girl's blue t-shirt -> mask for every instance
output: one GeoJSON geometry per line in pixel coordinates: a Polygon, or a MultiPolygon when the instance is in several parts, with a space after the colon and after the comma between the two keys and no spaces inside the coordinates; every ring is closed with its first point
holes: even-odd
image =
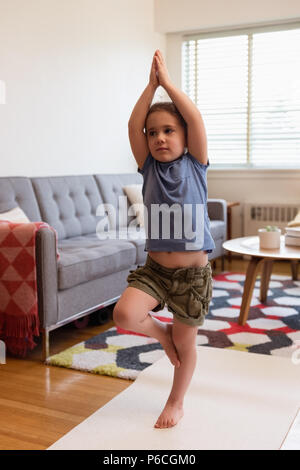
{"type": "Polygon", "coordinates": [[[143,175],[143,185],[142,189],[144,208],[144,215],[146,238],[145,251],[166,251],[170,252],[181,251],[201,251],[212,252],[216,246],[210,232],[210,222],[207,210],[207,181],[206,174],[209,164],[202,164],[188,152],[169,162],[159,162],[149,153],[142,168],[137,171],[143,175]]]}

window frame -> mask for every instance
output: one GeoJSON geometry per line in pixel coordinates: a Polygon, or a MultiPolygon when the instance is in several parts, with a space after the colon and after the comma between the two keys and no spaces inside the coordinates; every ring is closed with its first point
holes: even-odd
{"type": "MultiPolygon", "coordinates": [[[[284,170],[288,172],[293,170],[300,174],[300,154],[299,157],[299,166],[291,165],[287,166],[282,163],[277,163],[273,165],[256,165],[250,161],[250,146],[251,132],[250,119],[251,97],[251,81],[250,76],[252,72],[251,67],[252,42],[253,34],[258,33],[284,31],[296,29],[300,29],[300,20],[293,20],[289,22],[281,22],[276,24],[247,26],[238,27],[234,28],[210,31],[195,31],[188,33],[182,32],[180,35],[180,59],[181,85],[184,80],[184,69],[182,60],[183,56],[182,51],[184,42],[190,40],[195,40],[211,38],[217,38],[235,36],[243,34],[247,34],[249,36],[248,41],[249,52],[248,57],[248,95],[247,118],[247,162],[239,164],[215,164],[212,157],[210,168],[211,171],[228,170],[230,169],[239,171],[248,170],[252,170],[251,172],[279,171],[284,170]]],[[[208,149],[209,147],[209,137],[208,139],[208,149]]]]}

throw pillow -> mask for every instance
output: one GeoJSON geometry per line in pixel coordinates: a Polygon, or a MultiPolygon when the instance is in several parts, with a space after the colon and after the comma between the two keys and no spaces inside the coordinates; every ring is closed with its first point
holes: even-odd
{"type": "Polygon", "coordinates": [[[141,226],[139,227],[144,227],[144,209],[142,191],[142,184],[132,184],[124,187],[123,188],[124,191],[128,198],[130,203],[133,207],[133,209],[137,218],[137,223],[141,226]]]}
{"type": "Polygon", "coordinates": [[[16,207],[16,208],[9,210],[10,211],[0,213],[0,220],[7,220],[11,222],[18,223],[30,223],[30,221],[27,217],[26,215],[20,207],[16,207]]]}

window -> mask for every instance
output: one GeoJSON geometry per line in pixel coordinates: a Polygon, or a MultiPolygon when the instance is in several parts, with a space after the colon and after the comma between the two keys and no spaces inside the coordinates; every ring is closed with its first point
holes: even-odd
{"type": "Polygon", "coordinates": [[[199,108],[205,123],[208,140],[208,147],[212,165],[217,167],[276,168],[300,168],[300,23],[296,25],[267,28],[255,28],[216,34],[210,33],[184,38],[182,45],[182,79],[183,89],[199,108]]]}

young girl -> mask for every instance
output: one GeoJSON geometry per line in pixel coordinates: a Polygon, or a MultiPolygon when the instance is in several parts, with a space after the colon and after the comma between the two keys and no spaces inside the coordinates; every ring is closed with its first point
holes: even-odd
{"type": "Polygon", "coordinates": [[[129,137],[132,151],[138,165],[138,170],[144,177],[143,192],[144,205],[147,209],[146,232],[146,244],[145,249],[148,253],[145,265],[139,267],[127,277],[128,285],[116,305],[113,314],[115,323],[121,327],[156,338],[161,344],[174,367],[173,385],[168,399],[163,410],[155,424],[155,428],[166,428],[176,425],[183,415],[184,397],[193,375],[197,361],[196,340],[198,327],[202,325],[212,296],[212,273],[207,253],[212,251],[216,247],[209,231],[209,220],[207,212],[207,198],[206,171],[208,166],[206,133],[200,112],[190,99],[171,82],[162,53],[158,49],[154,55],[148,85],[134,107],[129,122],[129,137]],[[187,213],[187,220],[195,226],[195,212],[185,211],[190,205],[200,207],[201,223],[196,229],[194,240],[187,236],[185,230],[167,237],[163,236],[159,221],[151,210],[161,204],[166,204],[177,209],[174,214],[174,223],[168,217],[170,228],[174,230],[176,218],[176,233],[187,213]],[[166,305],[173,314],[173,324],[164,324],[150,315],[148,311],[159,311],[166,305]],[[159,85],[164,88],[173,102],[151,104],[155,91],[159,85]],[[183,209],[179,218],[175,216],[178,211],[178,207],[183,209]]]}

